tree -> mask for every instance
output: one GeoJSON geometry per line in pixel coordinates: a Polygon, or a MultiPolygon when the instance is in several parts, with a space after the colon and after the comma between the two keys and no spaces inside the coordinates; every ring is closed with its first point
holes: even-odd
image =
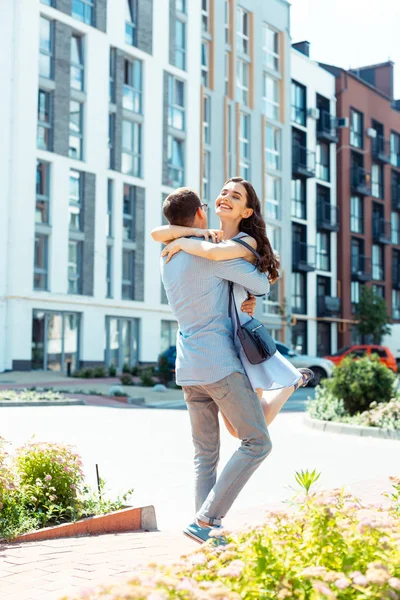
{"type": "Polygon", "coordinates": [[[380,344],[383,336],[391,333],[391,328],[389,324],[390,320],[390,316],[387,308],[386,301],[369,287],[364,285],[361,292],[359,302],[356,307],[355,317],[357,321],[356,327],[363,338],[371,338],[373,343],[380,344]]]}

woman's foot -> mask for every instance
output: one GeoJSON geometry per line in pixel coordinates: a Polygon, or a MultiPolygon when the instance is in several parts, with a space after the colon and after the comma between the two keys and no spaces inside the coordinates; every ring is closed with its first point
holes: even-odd
{"type": "Polygon", "coordinates": [[[312,370],[307,368],[300,368],[299,371],[300,372],[302,376],[300,380],[294,385],[294,390],[295,392],[298,388],[307,386],[314,378],[314,374],[312,370]]]}

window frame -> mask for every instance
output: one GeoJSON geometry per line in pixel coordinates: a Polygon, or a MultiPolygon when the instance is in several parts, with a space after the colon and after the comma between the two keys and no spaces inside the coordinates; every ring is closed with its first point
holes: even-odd
{"type": "Polygon", "coordinates": [[[174,65],[181,70],[186,71],[187,63],[186,57],[187,51],[187,24],[185,19],[181,18],[177,15],[175,22],[175,26],[174,65]],[[182,28],[181,35],[177,35],[180,27],[182,28]],[[178,40],[181,36],[180,43],[178,45],[178,40]]]}
{"type": "Polygon", "coordinates": [[[263,43],[262,47],[263,57],[263,66],[266,68],[276,72],[280,72],[280,36],[278,31],[273,28],[267,23],[263,23],[263,43]],[[271,50],[268,45],[269,34],[273,34],[277,40],[278,51],[276,52],[271,50]],[[272,57],[272,62],[268,62],[268,57],[272,57]],[[277,64],[277,67],[274,65],[277,64]]]}
{"type": "Polygon", "coordinates": [[[53,139],[53,92],[39,88],[38,93],[38,102],[37,125],[37,148],[43,150],[48,151],[52,151],[53,139]],[[41,95],[45,96],[47,105],[46,108],[48,116],[48,121],[43,121],[40,117],[42,113],[40,111],[40,99],[41,95]],[[47,135],[41,136],[39,138],[39,129],[42,128],[47,135]],[[47,141],[46,145],[39,145],[39,139],[43,139],[46,141],[47,137],[47,141]]]}
{"type": "Polygon", "coordinates": [[[126,183],[124,183],[123,188],[123,200],[122,217],[123,221],[122,226],[122,236],[123,242],[136,243],[136,225],[135,221],[136,213],[136,187],[126,183]],[[129,212],[125,212],[125,207],[127,202],[129,202],[129,212]]]}
{"type": "Polygon", "coordinates": [[[282,181],[281,177],[276,176],[265,173],[265,185],[266,197],[265,201],[266,211],[266,220],[272,219],[274,221],[279,221],[281,217],[282,199],[282,181]],[[272,188],[274,190],[274,194],[269,193],[272,188]],[[271,181],[273,185],[271,187],[271,181]]]}
{"type": "Polygon", "coordinates": [[[114,180],[108,177],[107,182],[107,202],[106,225],[106,238],[113,238],[114,228],[113,214],[114,202],[114,180]]]}
{"type": "Polygon", "coordinates": [[[49,28],[49,38],[48,43],[49,49],[42,48],[42,38],[41,34],[42,30],[40,26],[39,51],[39,77],[42,77],[46,79],[53,80],[54,78],[54,21],[50,19],[43,15],[40,15],[40,24],[44,21],[48,22],[49,28]],[[48,75],[41,73],[41,57],[46,57],[49,61],[48,75]]]}
{"type": "Polygon", "coordinates": [[[124,57],[124,73],[123,96],[122,103],[123,109],[139,115],[143,115],[143,63],[140,59],[133,57],[124,57]],[[136,83],[139,83],[139,87],[137,87],[136,83]],[[137,77],[139,81],[135,81],[137,77]]]}
{"type": "Polygon", "coordinates": [[[236,86],[237,90],[238,102],[247,108],[249,105],[249,94],[250,74],[250,70],[249,63],[242,59],[238,58],[236,62],[236,86]]]}
{"type": "Polygon", "coordinates": [[[291,216],[298,219],[303,220],[307,220],[307,188],[305,180],[301,178],[297,179],[291,179],[291,216]],[[297,188],[299,188],[301,193],[298,198],[297,192],[297,188]]]}
{"type": "Polygon", "coordinates": [[[36,159],[36,191],[35,198],[36,196],[35,217],[35,223],[39,224],[50,225],[50,175],[51,163],[44,161],[40,159],[36,159]],[[45,166],[45,171],[44,178],[40,175],[40,182],[44,183],[44,187],[47,193],[38,192],[39,178],[39,165],[45,166]],[[46,216],[46,220],[37,220],[38,209],[40,213],[44,209],[46,216]],[[42,204],[42,208],[40,208],[40,204],[42,204]]]}
{"type": "Polygon", "coordinates": [[[240,126],[238,139],[239,149],[239,166],[240,176],[247,180],[250,180],[251,164],[251,115],[246,113],[242,112],[240,114],[240,126]],[[247,123],[247,127],[248,137],[244,137],[244,123],[247,123]],[[245,153],[242,149],[246,149],[245,153]]]}
{"type": "Polygon", "coordinates": [[[267,73],[263,73],[263,112],[266,117],[275,121],[279,121],[280,113],[280,84],[279,80],[267,73]],[[274,87],[273,91],[274,99],[269,98],[268,89],[267,81],[271,81],[274,87]]]}
{"type": "Polygon", "coordinates": [[[305,86],[297,81],[292,79],[291,84],[291,122],[306,128],[307,120],[307,90],[305,86]],[[297,103],[297,101],[301,96],[304,100],[304,107],[297,103]]]}
{"type": "Polygon", "coordinates": [[[74,239],[69,239],[68,248],[68,294],[77,295],[82,295],[82,283],[83,249],[83,241],[74,239]],[[77,250],[76,262],[72,263],[70,259],[70,250],[71,246],[75,246],[77,250]],[[72,265],[76,265],[76,268],[72,273],[71,268],[72,265]],[[74,288],[76,283],[76,289],[74,288]]]}
{"type": "Polygon", "coordinates": [[[400,320],[400,290],[394,289],[392,289],[392,317],[395,321],[400,320]]]}
{"type": "Polygon", "coordinates": [[[201,21],[202,33],[209,33],[210,31],[209,24],[210,26],[210,1],[212,0],[201,0],[201,21]],[[204,8],[204,5],[206,5],[206,8],[204,8]]]}
{"type": "Polygon", "coordinates": [[[385,269],[384,250],[381,245],[377,244],[372,244],[372,279],[375,281],[384,281],[385,275],[385,269]],[[378,262],[376,262],[376,258],[378,258],[378,262]]]}
{"type": "Polygon", "coordinates": [[[84,228],[83,217],[83,173],[74,169],[70,169],[69,176],[69,193],[68,197],[69,227],[69,231],[76,232],[82,232],[84,228]],[[78,195],[71,195],[71,182],[75,180],[77,183],[78,191],[78,195]],[[70,225],[74,219],[72,217],[75,213],[77,216],[78,227],[70,225]]]}
{"type": "Polygon", "coordinates": [[[364,114],[351,106],[350,111],[350,145],[357,149],[364,149],[364,114]],[[353,117],[359,117],[359,130],[352,128],[355,122],[353,117]]]}
{"type": "Polygon", "coordinates": [[[123,247],[122,252],[122,259],[121,282],[121,300],[135,300],[135,250],[128,248],[123,247]],[[129,263],[130,279],[125,279],[124,266],[124,259],[125,255],[129,255],[129,263]],[[124,291],[127,287],[129,289],[128,296],[124,291]]]}
{"type": "Polygon", "coordinates": [[[247,10],[240,6],[237,6],[236,11],[236,46],[238,55],[250,57],[250,14],[247,10]]]}
{"type": "Polygon", "coordinates": [[[307,287],[306,274],[299,272],[292,272],[292,312],[296,314],[307,314],[307,287]],[[298,305],[297,300],[294,299],[301,299],[298,305]]]}
{"type": "Polygon", "coordinates": [[[71,15],[74,18],[86,24],[94,26],[95,24],[95,12],[96,8],[95,4],[95,0],[72,0],[71,15]],[[83,18],[81,18],[80,14],[74,10],[74,6],[78,5],[78,4],[82,6],[83,12],[83,18]]]}
{"type": "Polygon", "coordinates": [[[48,255],[49,245],[49,236],[43,233],[35,232],[35,236],[34,261],[34,268],[33,289],[36,291],[48,291],[48,271],[49,259],[48,255]],[[43,254],[43,266],[38,266],[37,261],[38,255],[43,254]],[[38,253],[38,246],[37,246],[39,239],[43,244],[42,251],[38,253]],[[43,285],[37,285],[37,277],[41,282],[43,279],[43,285]]]}
{"type": "Polygon", "coordinates": [[[69,107],[69,145],[68,156],[73,159],[83,161],[84,157],[83,154],[83,138],[84,116],[84,103],[77,100],[73,98],[70,98],[69,107]],[[74,121],[71,119],[71,115],[75,114],[75,112],[71,110],[73,104],[78,105],[79,107],[79,129],[75,132],[71,126],[74,125],[74,121]],[[71,143],[72,139],[78,140],[78,148],[76,157],[73,155],[76,150],[71,143]]]}
{"type": "Polygon", "coordinates": [[[266,122],[265,129],[265,162],[267,170],[280,171],[281,169],[281,158],[282,140],[281,129],[270,124],[266,122]],[[273,143],[272,147],[268,147],[268,142],[272,139],[273,143]],[[272,135],[272,138],[269,134],[270,131],[272,135]]]}
{"type": "Polygon", "coordinates": [[[209,88],[210,70],[210,44],[209,40],[202,39],[201,44],[201,80],[202,84],[205,88],[209,88]]]}
{"type": "Polygon", "coordinates": [[[186,111],[185,107],[186,101],[186,93],[185,82],[171,74],[168,74],[168,126],[178,131],[185,131],[186,127],[186,111]],[[181,86],[183,106],[177,103],[177,99],[180,95],[177,91],[177,85],[181,86]],[[176,121],[181,121],[181,126],[176,126],[176,121]]]}
{"type": "Polygon", "coordinates": [[[137,47],[137,34],[138,24],[137,20],[138,14],[138,0],[125,0],[125,43],[131,46],[137,47]],[[127,15],[129,15],[129,20],[127,19],[127,15]]]}
{"type": "Polygon", "coordinates": [[[211,96],[206,93],[203,97],[203,142],[206,146],[211,144],[211,96]]]}
{"type": "Polygon", "coordinates": [[[399,245],[400,245],[400,213],[396,211],[392,211],[391,214],[391,240],[392,244],[399,245]]]}
{"type": "Polygon", "coordinates": [[[185,153],[186,147],[185,140],[180,138],[176,136],[169,132],[167,142],[167,155],[168,177],[168,184],[172,187],[181,187],[184,185],[185,175],[185,153]],[[171,161],[174,157],[173,149],[174,143],[177,144],[178,153],[182,158],[182,165],[175,164],[171,161]],[[173,172],[178,173],[179,176],[176,180],[172,175],[173,172]]]}
{"type": "Polygon", "coordinates": [[[141,178],[142,176],[142,124],[138,122],[127,119],[123,119],[122,124],[122,159],[121,172],[125,175],[141,178]],[[124,131],[128,126],[131,130],[130,137],[132,142],[131,147],[124,145],[125,137],[124,131]],[[124,157],[129,158],[132,168],[127,170],[124,166],[124,157]]]}
{"type": "Polygon", "coordinates": [[[394,131],[391,131],[390,136],[390,149],[391,165],[400,168],[400,134],[394,131]]]}
{"type": "Polygon", "coordinates": [[[376,163],[372,163],[371,170],[371,193],[372,197],[380,199],[384,199],[384,170],[382,165],[376,163]],[[376,181],[375,174],[379,175],[376,181]]]}
{"type": "Polygon", "coordinates": [[[318,142],[316,146],[316,178],[322,181],[329,182],[331,178],[330,157],[330,144],[323,142],[318,142]]]}
{"type": "Polygon", "coordinates": [[[322,271],[327,272],[331,271],[331,235],[327,232],[317,231],[316,236],[316,263],[317,269],[322,271]]]}
{"type": "Polygon", "coordinates": [[[350,229],[351,233],[364,234],[364,202],[363,197],[358,195],[352,194],[350,200],[350,229]],[[359,202],[356,203],[361,210],[355,210],[355,200],[359,202]]]}
{"type": "Polygon", "coordinates": [[[71,88],[80,91],[85,91],[85,64],[84,47],[84,43],[83,36],[73,33],[71,36],[71,45],[70,68],[70,82],[71,88]],[[77,42],[77,49],[79,58],[79,62],[74,62],[72,55],[72,46],[75,39],[77,42]],[[73,85],[73,81],[76,81],[77,79],[73,77],[73,72],[75,71],[79,72],[80,76],[78,80],[80,85],[79,86],[73,85]]]}

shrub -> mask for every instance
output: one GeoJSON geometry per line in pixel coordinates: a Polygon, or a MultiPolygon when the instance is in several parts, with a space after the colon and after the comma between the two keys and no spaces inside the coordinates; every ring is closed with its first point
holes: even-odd
{"type": "Polygon", "coordinates": [[[369,410],[362,413],[357,417],[357,421],[360,425],[367,426],[378,427],[390,430],[400,430],[400,399],[392,399],[389,403],[383,404],[372,403],[369,410]]]}
{"type": "Polygon", "coordinates": [[[388,510],[377,507],[365,507],[355,498],[340,489],[326,492],[310,493],[294,503],[293,510],[268,512],[263,524],[234,532],[215,530],[216,543],[211,540],[175,564],[167,566],[152,565],[145,571],[138,571],[126,585],[114,589],[109,586],[102,591],[94,591],[84,595],[86,600],[93,600],[113,598],[117,600],[166,600],[172,598],[187,600],[213,599],[226,600],[326,600],[332,598],[339,600],[362,600],[399,599],[400,583],[400,517],[394,505],[388,510]],[[223,535],[227,545],[218,545],[218,538],[223,535]]]}
{"type": "Polygon", "coordinates": [[[94,368],[93,373],[94,378],[103,378],[107,376],[107,372],[105,367],[103,366],[98,366],[94,368]]]}
{"type": "Polygon", "coordinates": [[[376,402],[381,403],[390,401],[394,395],[394,385],[396,380],[396,376],[392,371],[379,361],[379,357],[372,357],[372,360],[366,357],[358,360],[353,360],[348,356],[340,365],[335,368],[331,386],[332,395],[343,400],[344,406],[347,412],[351,415],[367,410],[372,402],[376,402]]]}
{"type": "Polygon", "coordinates": [[[126,373],[119,377],[122,385],[125,385],[130,386],[134,383],[131,375],[127,373],[126,373]]]}
{"type": "Polygon", "coordinates": [[[78,370],[73,373],[72,376],[78,378],[94,378],[95,376],[95,370],[91,368],[84,368],[79,370],[78,370]]]}
{"type": "Polygon", "coordinates": [[[110,365],[108,369],[108,373],[110,377],[115,377],[117,373],[116,367],[114,365],[110,365]]]}
{"type": "Polygon", "coordinates": [[[44,522],[49,521],[49,515],[65,516],[70,517],[76,506],[78,492],[83,482],[82,462],[79,456],[73,451],[71,446],[62,444],[43,442],[29,442],[17,451],[14,462],[16,470],[20,483],[20,488],[26,497],[27,503],[34,512],[43,515],[44,522]]]}
{"type": "Polygon", "coordinates": [[[315,395],[315,399],[308,402],[308,413],[314,418],[329,421],[333,421],[342,420],[347,414],[343,400],[335,397],[332,391],[332,380],[325,379],[320,385],[316,387],[315,395]]]}
{"type": "Polygon", "coordinates": [[[133,376],[138,376],[140,373],[140,369],[139,365],[135,365],[131,367],[130,372],[132,375],[133,376]]]}
{"type": "Polygon", "coordinates": [[[171,370],[169,366],[168,358],[165,356],[160,355],[158,361],[158,373],[161,379],[164,383],[168,383],[172,378],[172,374],[171,370]]]}
{"type": "Polygon", "coordinates": [[[124,363],[122,369],[122,373],[126,373],[126,374],[130,373],[130,365],[128,363],[124,363]]]}
{"type": "Polygon", "coordinates": [[[153,374],[152,370],[150,369],[144,369],[140,374],[140,381],[142,386],[146,387],[150,387],[154,385],[153,374]]]}

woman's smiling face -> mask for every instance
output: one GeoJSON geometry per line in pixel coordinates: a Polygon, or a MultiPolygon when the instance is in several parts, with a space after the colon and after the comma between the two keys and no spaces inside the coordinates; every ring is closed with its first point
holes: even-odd
{"type": "Polygon", "coordinates": [[[221,218],[240,219],[249,217],[252,213],[252,209],[247,208],[247,195],[245,187],[239,182],[232,182],[232,181],[225,184],[218,197],[216,200],[215,205],[216,214],[221,218]]]}

